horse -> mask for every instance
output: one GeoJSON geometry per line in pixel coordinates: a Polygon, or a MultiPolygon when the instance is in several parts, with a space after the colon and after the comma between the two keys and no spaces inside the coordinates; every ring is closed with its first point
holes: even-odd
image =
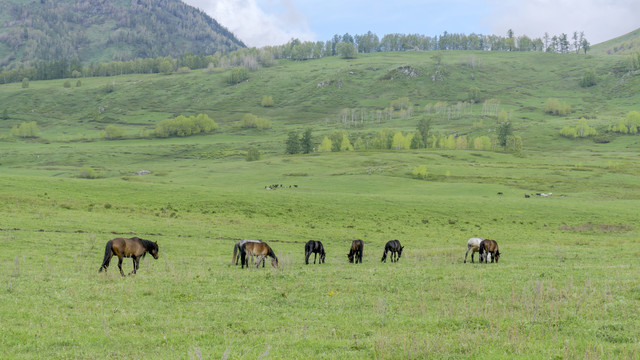
{"type": "Polygon", "coordinates": [[[259,267],[261,261],[265,267],[265,260],[267,256],[272,257],[272,265],[274,268],[278,268],[278,259],[273,251],[269,246],[269,245],[263,242],[248,242],[240,246],[241,267],[242,269],[246,265],[248,269],[249,266],[247,256],[257,256],[256,267],[259,267]]]}
{"type": "Polygon", "coordinates": [[[467,259],[468,252],[472,250],[471,261],[473,264],[474,260],[474,254],[479,251],[480,243],[485,239],[481,238],[470,238],[468,241],[467,246],[467,250],[465,254],[464,263],[466,263],[467,259]]]}
{"type": "Polygon", "coordinates": [[[132,272],[134,275],[139,267],[139,261],[141,257],[144,257],[148,251],[157,260],[159,248],[157,242],[146,240],[136,237],[130,238],[116,238],[111,240],[106,243],[104,259],[99,271],[100,273],[103,269],[106,272],[113,254],[119,257],[118,265],[120,272],[123,277],[125,276],[122,267],[122,262],[124,257],[131,258],[133,259],[133,270],[132,272]]]}
{"type": "Polygon", "coordinates": [[[357,264],[358,262],[362,263],[363,249],[364,243],[362,240],[356,239],[358,240],[353,240],[351,246],[350,251],[347,255],[350,263],[354,263],[354,254],[355,256],[355,263],[357,264]]]}
{"type": "Polygon", "coordinates": [[[500,257],[500,253],[499,251],[497,242],[489,239],[484,239],[480,244],[479,248],[480,258],[480,262],[493,262],[497,263],[500,257]]]}
{"type": "Polygon", "coordinates": [[[391,240],[386,243],[381,261],[386,263],[387,253],[389,250],[391,253],[391,262],[395,262],[397,262],[401,256],[404,246],[401,246],[399,240],[391,240]],[[394,260],[394,254],[395,256],[395,261],[394,260]]]}
{"type": "Polygon", "coordinates": [[[326,254],[323,245],[320,241],[310,240],[305,245],[305,264],[309,264],[309,258],[312,252],[314,255],[314,264],[316,263],[316,259],[319,253],[320,255],[320,259],[318,264],[325,263],[325,258],[326,254]]]}
{"type": "Polygon", "coordinates": [[[263,242],[260,240],[255,240],[243,239],[235,243],[233,252],[232,265],[234,262],[236,266],[237,265],[240,258],[238,256],[240,248],[242,245],[248,242],[263,242]]]}

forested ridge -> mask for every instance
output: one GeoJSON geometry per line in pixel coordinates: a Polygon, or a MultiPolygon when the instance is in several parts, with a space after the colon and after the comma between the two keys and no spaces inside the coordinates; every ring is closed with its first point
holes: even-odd
{"type": "Polygon", "coordinates": [[[0,0],[0,66],[10,67],[29,66],[41,61],[50,62],[62,60],[87,64],[93,62],[124,61],[140,58],[153,58],[161,56],[179,57],[184,54],[210,55],[220,52],[224,53],[246,47],[233,34],[203,12],[176,0],[141,0],[119,1],[97,0],[58,0],[20,1],[0,0]]]}

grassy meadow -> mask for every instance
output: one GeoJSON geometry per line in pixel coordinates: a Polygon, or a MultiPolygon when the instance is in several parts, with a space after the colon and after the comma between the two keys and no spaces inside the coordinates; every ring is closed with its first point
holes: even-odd
{"type": "MultiPolygon", "coordinates": [[[[607,144],[561,138],[557,130],[587,115],[590,125],[601,129],[638,108],[640,77],[622,72],[623,57],[463,52],[443,52],[440,65],[430,53],[382,53],[346,60],[331,58],[302,62],[285,62],[251,73],[249,81],[233,86],[225,84],[226,72],[128,76],[82,79],[82,87],[63,88],[62,81],[32,82],[26,90],[19,84],[0,85],[0,114],[7,107],[10,119],[0,120],[0,185],[0,353],[15,359],[96,359],[119,358],[180,359],[424,359],[511,359],[640,358],[640,306],[638,209],[640,205],[640,142],[638,136],[617,136],[607,144]],[[338,128],[354,136],[367,136],[385,128],[413,132],[425,104],[464,101],[471,86],[481,88],[484,99],[499,98],[501,108],[511,111],[515,133],[523,137],[524,151],[519,154],[470,150],[381,150],[283,155],[287,132],[312,127],[315,142],[338,128]],[[98,273],[108,239],[135,235],[159,243],[161,257],[142,259],[138,275],[122,278],[113,259],[107,273],[98,273]],[[206,113],[221,126],[214,135],[150,140],[145,135],[159,121],[175,115],[206,113]],[[233,243],[242,238],[267,240],[278,256],[280,268],[241,269],[231,264],[233,243]],[[342,109],[380,110],[399,97],[409,97],[417,110],[410,119],[364,120],[355,127],[340,123],[342,109]],[[498,240],[502,256],[498,264],[463,263],[467,238],[484,237],[498,240]],[[304,265],[304,242],[321,239],[328,254],[324,265],[304,265]],[[240,129],[236,124],[246,112],[272,120],[274,128],[264,131],[240,129]],[[399,263],[379,263],[385,242],[398,238],[406,248],[399,263]],[[37,121],[40,132],[38,139],[17,139],[8,135],[11,127],[23,121],[37,121]],[[544,102],[551,96],[569,102],[575,111],[564,118],[544,114],[544,102]],[[364,264],[349,264],[346,255],[353,239],[364,239],[364,264]],[[106,141],[99,134],[109,123],[126,130],[126,140],[106,141]],[[595,70],[599,77],[597,86],[582,89],[578,84],[584,70],[595,70]],[[420,71],[418,77],[389,79],[385,76],[406,65],[420,71]],[[244,157],[249,146],[260,148],[262,160],[247,162],[244,157]],[[413,179],[411,169],[424,164],[429,171],[426,179],[413,179]],[[88,166],[100,176],[86,180],[78,175],[88,166]],[[274,96],[274,108],[259,106],[263,95],[274,96]],[[524,194],[552,192],[553,196],[524,198],[524,194]],[[281,190],[264,190],[270,184],[284,184],[281,190]],[[150,170],[150,175],[133,175],[139,170],[150,170]]],[[[480,134],[495,128],[495,118],[476,126],[482,104],[475,104],[471,115],[454,120],[434,118],[434,131],[480,134]]],[[[132,270],[132,259],[124,259],[123,270],[132,270]]]]}

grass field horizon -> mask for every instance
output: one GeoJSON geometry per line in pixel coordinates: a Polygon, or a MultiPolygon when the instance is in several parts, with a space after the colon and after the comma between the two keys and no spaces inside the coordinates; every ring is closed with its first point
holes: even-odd
{"type": "MultiPolygon", "coordinates": [[[[0,114],[7,107],[10,119],[0,121],[0,316],[5,330],[0,335],[0,352],[15,358],[111,358],[252,359],[256,358],[383,359],[638,358],[640,286],[637,280],[640,141],[637,135],[612,135],[609,143],[562,138],[557,131],[583,117],[600,131],[637,109],[639,76],[622,70],[624,57],[464,52],[442,52],[442,65],[428,53],[389,53],[365,55],[353,60],[323,59],[301,62],[285,62],[251,73],[248,81],[231,87],[224,83],[225,72],[129,76],[83,79],[81,88],[64,89],[61,81],[32,82],[26,90],[15,84],[0,85],[0,114]],[[426,104],[465,102],[470,87],[481,88],[485,99],[498,99],[501,108],[512,112],[513,132],[523,138],[522,153],[461,149],[374,150],[284,155],[286,134],[312,127],[315,144],[335,130],[346,130],[352,141],[386,128],[413,132],[426,104]],[[98,272],[108,239],[135,236],[159,242],[160,258],[143,258],[137,275],[122,278],[113,259],[106,274],[98,272]],[[206,113],[221,126],[214,134],[162,139],[141,136],[162,119],[206,113]],[[280,268],[243,269],[230,264],[234,241],[245,238],[268,241],[280,260],[280,268]],[[413,116],[382,121],[366,120],[354,127],[339,123],[342,109],[365,109],[369,115],[402,97],[408,97],[416,110],[413,116]],[[502,255],[498,264],[462,263],[469,237],[497,239],[502,255]],[[322,240],[328,255],[324,265],[304,265],[304,242],[322,240]],[[398,238],[406,248],[399,263],[379,263],[385,242],[398,238]],[[246,112],[269,119],[274,127],[264,131],[241,129],[236,124],[246,112]],[[9,137],[11,127],[25,121],[37,121],[40,134],[36,140],[9,137]],[[570,103],[575,112],[563,117],[544,114],[544,103],[550,96],[570,103]],[[346,255],[353,239],[364,239],[364,264],[349,264],[346,255]],[[99,135],[108,123],[126,130],[127,140],[107,141],[99,135]],[[419,71],[418,77],[388,80],[385,76],[407,66],[419,71]],[[597,71],[598,85],[582,89],[578,83],[585,70],[597,71]],[[261,150],[261,160],[245,161],[249,145],[261,150]],[[426,179],[412,177],[413,168],[426,165],[426,179]],[[84,168],[94,169],[99,178],[87,180],[80,175],[84,168]],[[259,106],[264,95],[274,96],[274,108],[259,106]],[[283,189],[265,190],[270,184],[283,184],[283,189]],[[442,81],[431,80],[436,70],[444,76],[442,81]],[[106,84],[116,84],[113,92],[104,92],[106,84]]],[[[433,118],[433,131],[477,136],[494,131],[496,120],[488,116],[478,127],[482,102],[472,105],[472,114],[456,119],[433,118]]],[[[123,270],[130,273],[133,261],[124,259],[123,270]]]]}

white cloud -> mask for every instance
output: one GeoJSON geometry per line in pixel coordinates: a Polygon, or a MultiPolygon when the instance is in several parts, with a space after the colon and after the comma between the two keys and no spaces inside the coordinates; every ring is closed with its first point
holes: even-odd
{"type": "Polygon", "coordinates": [[[608,40],[637,29],[640,25],[637,18],[640,13],[640,2],[636,0],[488,0],[496,11],[486,19],[491,30],[494,34],[505,35],[508,29],[513,29],[517,36],[525,34],[531,37],[542,37],[545,32],[554,35],[565,33],[571,36],[574,31],[584,31],[587,39],[593,44],[608,40]]]}
{"type": "Polygon", "coordinates": [[[260,47],[268,45],[278,45],[286,43],[293,38],[297,38],[301,40],[314,40],[315,35],[309,28],[306,17],[298,11],[291,0],[183,0],[188,4],[202,10],[232,32],[249,47],[260,47]]]}

